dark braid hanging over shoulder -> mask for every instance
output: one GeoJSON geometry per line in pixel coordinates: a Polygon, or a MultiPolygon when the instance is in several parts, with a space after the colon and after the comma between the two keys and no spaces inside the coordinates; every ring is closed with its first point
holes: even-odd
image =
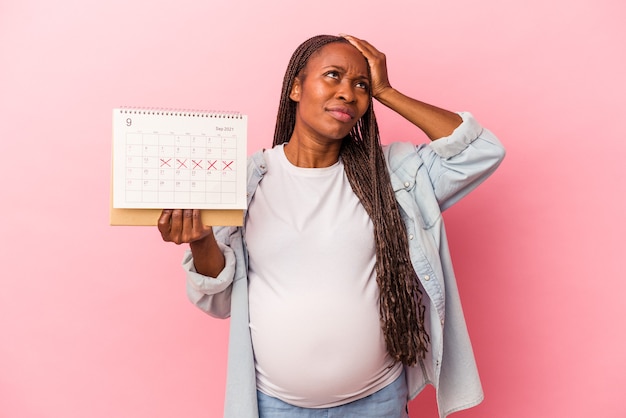
{"type": "MultiPolygon", "coordinates": [[[[373,222],[376,248],[376,273],[380,296],[380,317],[388,352],[395,360],[413,366],[428,351],[429,337],[425,327],[425,310],[417,276],[410,261],[407,234],[391,184],[379,139],[379,133],[370,96],[370,107],[343,142],[341,155],[349,183],[373,222]]],[[[345,38],[327,35],[318,35],[300,44],[292,56],[284,78],[273,143],[274,146],[288,142],[294,130],[297,104],[289,98],[294,80],[305,67],[311,55],[329,43],[338,42],[349,43],[345,38]]]]}

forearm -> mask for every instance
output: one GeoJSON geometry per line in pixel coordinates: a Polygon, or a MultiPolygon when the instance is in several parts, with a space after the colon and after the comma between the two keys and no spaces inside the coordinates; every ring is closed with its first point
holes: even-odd
{"type": "Polygon", "coordinates": [[[190,247],[196,272],[205,276],[213,277],[217,277],[224,268],[225,264],[225,258],[216,241],[213,233],[211,233],[201,240],[191,242],[190,247]]]}
{"type": "Polygon", "coordinates": [[[408,97],[392,87],[388,87],[375,96],[378,101],[389,108],[402,116],[420,129],[432,140],[450,135],[462,122],[462,118],[457,114],[408,97]]]}

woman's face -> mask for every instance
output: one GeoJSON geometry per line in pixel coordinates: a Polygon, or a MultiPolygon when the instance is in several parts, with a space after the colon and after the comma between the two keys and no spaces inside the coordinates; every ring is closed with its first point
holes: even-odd
{"type": "Polygon", "coordinates": [[[298,103],[296,113],[296,122],[293,135],[299,136],[303,135],[321,141],[334,141],[343,139],[351,130],[367,110],[370,102],[368,70],[367,63],[363,55],[350,44],[334,42],[324,46],[310,57],[308,63],[295,80],[291,91],[290,98],[298,103]]]}

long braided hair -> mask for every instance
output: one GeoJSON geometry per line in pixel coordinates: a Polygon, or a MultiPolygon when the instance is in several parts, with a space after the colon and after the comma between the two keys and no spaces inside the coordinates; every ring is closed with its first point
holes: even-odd
{"type": "MultiPolygon", "coordinates": [[[[340,155],[344,165],[346,174],[353,190],[373,222],[376,248],[376,268],[381,324],[388,352],[393,359],[407,365],[413,365],[424,356],[428,349],[429,337],[425,327],[425,311],[418,279],[410,261],[407,235],[391,184],[379,139],[379,133],[370,95],[369,108],[352,130],[343,140],[340,155]]],[[[321,34],[305,41],[293,53],[284,78],[273,142],[273,146],[289,142],[295,126],[297,103],[289,98],[294,79],[301,74],[311,56],[329,43],[338,42],[349,43],[345,38],[321,34]]]]}

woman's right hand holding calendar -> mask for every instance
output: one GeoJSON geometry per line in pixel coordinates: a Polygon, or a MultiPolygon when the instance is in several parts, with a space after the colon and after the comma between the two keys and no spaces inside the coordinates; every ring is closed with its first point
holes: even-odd
{"type": "Polygon", "coordinates": [[[211,226],[206,226],[202,223],[200,215],[200,210],[194,209],[164,209],[158,221],[158,229],[161,234],[163,240],[167,242],[172,242],[178,245],[185,243],[189,244],[193,256],[195,269],[200,274],[211,277],[217,277],[223,269],[225,264],[224,257],[216,242],[211,226]]]}

